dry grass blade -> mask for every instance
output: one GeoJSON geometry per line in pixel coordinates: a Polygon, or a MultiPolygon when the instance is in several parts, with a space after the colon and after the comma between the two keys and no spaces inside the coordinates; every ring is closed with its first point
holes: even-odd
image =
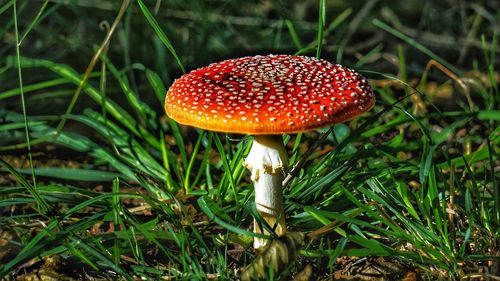
{"type": "Polygon", "coordinates": [[[122,4],[118,13],[111,27],[107,33],[99,48],[91,60],[81,80],[65,113],[62,117],[56,129],[56,136],[59,135],[62,130],[63,129],[68,117],[71,113],[82,90],[86,83],[98,60],[101,55],[107,48],[110,42],[111,38],[127,9],[130,3],[130,0],[123,0],[122,4]]]}

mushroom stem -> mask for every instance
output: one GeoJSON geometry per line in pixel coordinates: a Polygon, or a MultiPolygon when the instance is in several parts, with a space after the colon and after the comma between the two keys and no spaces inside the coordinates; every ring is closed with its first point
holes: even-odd
{"type": "MultiPolygon", "coordinates": [[[[251,171],[251,178],[254,184],[255,192],[255,199],[256,207],[260,214],[269,226],[273,228],[278,236],[284,235],[286,231],[283,203],[282,184],[284,172],[288,165],[288,158],[281,137],[269,135],[259,135],[254,137],[254,141],[248,155],[243,164],[248,169],[251,171]]],[[[267,240],[260,238],[254,238],[254,248],[258,249],[267,245],[267,240]]],[[[260,227],[256,221],[254,221],[254,232],[257,233],[269,234],[266,230],[260,227]]]]}

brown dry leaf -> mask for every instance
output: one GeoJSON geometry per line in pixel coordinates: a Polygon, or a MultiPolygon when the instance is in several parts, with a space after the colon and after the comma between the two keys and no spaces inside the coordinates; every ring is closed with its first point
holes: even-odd
{"type": "Polygon", "coordinates": [[[312,266],[309,264],[307,264],[301,271],[294,276],[293,281],[308,281],[311,279],[313,270],[312,266]]]}
{"type": "Polygon", "coordinates": [[[382,281],[389,280],[402,280],[402,279],[407,271],[407,266],[397,260],[391,259],[387,259],[383,257],[373,258],[353,258],[341,259],[342,269],[334,272],[333,280],[365,280],[374,281],[378,280],[382,281]]]}
{"type": "Polygon", "coordinates": [[[60,256],[50,256],[43,259],[43,263],[40,268],[16,277],[16,280],[29,281],[70,281],[77,280],[72,277],[68,276],[58,271],[64,268],[63,267],[60,256]]]}
{"type": "Polygon", "coordinates": [[[20,246],[12,242],[19,241],[19,237],[14,229],[3,225],[0,229],[0,264],[5,264],[11,259],[15,257],[20,250],[20,246]]]}
{"type": "Polygon", "coordinates": [[[417,279],[417,275],[415,272],[411,271],[408,271],[406,275],[401,281],[416,281],[417,279]]]}

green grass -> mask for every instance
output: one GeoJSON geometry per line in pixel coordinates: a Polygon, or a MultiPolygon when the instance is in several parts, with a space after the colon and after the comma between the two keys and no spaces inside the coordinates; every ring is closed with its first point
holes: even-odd
{"type": "Polygon", "coordinates": [[[7,256],[0,255],[0,276],[11,281],[24,274],[48,274],[49,270],[78,279],[87,275],[108,280],[125,279],[236,280],[240,269],[257,259],[251,247],[253,216],[260,220],[253,204],[253,192],[248,173],[241,164],[251,145],[250,137],[221,134],[185,127],[163,117],[163,96],[173,80],[188,70],[219,60],[249,54],[284,53],[317,56],[355,67],[371,79],[378,102],[372,111],[351,122],[308,133],[283,136],[293,165],[298,163],[284,189],[287,223],[291,231],[305,233],[306,240],[284,274],[269,279],[287,280],[310,264],[314,269],[313,279],[326,278],[343,269],[338,257],[361,257],[350,264],[363,262],[363,257],[382,257],[403,263],[405,269],[391,275],[389,281],[412,270],[424,279],[465,279],[478,274],[486,278],[499,274],[500,213],[499,202],[500,103],[497,38],[499,15],[488,13],[497,5],[456,7],[430,2],[421,8],[411,0],[401,16],[395,16],[399,5],[391,6],[375,1],[347,3],[324,1],[267,5],[263,3],[187,1],[135,1],[121,4],[127,10],[119,17],[120,4],[112,1],[81,1],[77,4],[23,1],[0,2],[0,36],[7,44],[0,47],[0,234],[9,233],[14,238],[0,241],[0,252],[11,251],[7,256]],[[95,25],[103,17],[118,20],[113,35],[95,25]],[[441,51],[431,35],[439,35],[449,51],[441,51]],[[415,25],[415,18],[433,24],[433,29],[415,25]],[[466,63],[457,63],[458,56],[464,52],[470,56],[466,63]],[[444,67],[425,69],[431,59],[444,67]],[[59,263],[47,269],[48,260],[57,256],[59,263]],[[476,17],[484,19],[475,27],[468,24],[476,17]],[[452,48],[446,43],[451,37],[458,42],[452,48]],[[421,27],[424,37],[411,31],[421,27]]]}

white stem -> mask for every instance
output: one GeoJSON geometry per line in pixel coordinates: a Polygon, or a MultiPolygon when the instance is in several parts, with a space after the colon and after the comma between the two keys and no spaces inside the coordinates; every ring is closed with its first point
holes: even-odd
{"type": "Polygon", "coordinates": [[[283,212],[283,205],[282,182],[283,178],[281,172],[272,173],[262,172],[259,175],[257,180],[253,180],[255,192],[255,201],[257,210],[269,214],[277,216],[283,212]]]}
{"type": "MultiPolygon", "coordinates": [[[[262,136],[255,136],[251,149],[243,164],[247,168],[252,172],[251,178],[254,184],[255,190],[255,201],[257,209],[264,219],[271,227],[275,227],[275,232],[280,236],[285,234],[286,230],[284,217],[282,188],[283,174],[288,165],[288,160],[285,149],[282,142],[281,137],[264,135],[262,136]]],[[[256,238],[254,241],[254,247],[258,249],[263,247],[267,244],[265,239],[256,238]]],[[[254,232],[268,234],[267,232],[254,223],[254,232]]]]}

